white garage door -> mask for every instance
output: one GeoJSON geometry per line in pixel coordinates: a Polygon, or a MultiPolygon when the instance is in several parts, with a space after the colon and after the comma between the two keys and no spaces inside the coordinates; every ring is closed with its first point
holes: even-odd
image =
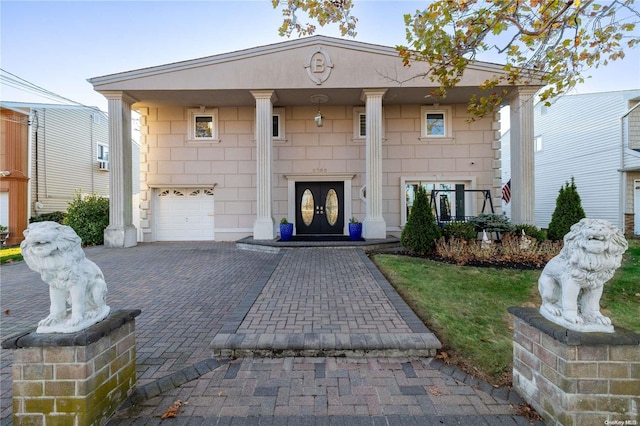
{"type": "Polygon", "coordinates": [[[169,188],[156,190],[156,241],[179,241],[214,240],[214,202],[213,189],[195,188],[169,188]]]}

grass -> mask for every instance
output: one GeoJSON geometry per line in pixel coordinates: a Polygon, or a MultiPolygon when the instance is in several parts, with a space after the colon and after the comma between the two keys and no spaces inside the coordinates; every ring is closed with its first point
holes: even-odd
{"type": "Polygon", "coordinates": [[[9,263],[14,261],[18,261],[23,260],[20,247],[16,246],[17,247],[12,247],[4,248],[0,249],[0,264],[9,263]]]}
{"type": "MultiPolygon", "coordinates": [[[[540,270],[503,269],[461,266],[437,262],[432,260],[398,255],[378,254],[372,259],[406,301],[439,338],[444,345],[446,354],[469,371],[495,384],[505,384],[511,382],[512,358],[512,319],[506,310],[509,306],[540,306],[540,301],[537,286],[540,270]]],[[[630,248],[626,253],[623,265],[612,280],[605,285],[605,293],[600,304],[605,314],[611,316],[615,326],[640,331],[640,240],[630,240],[630,248]]]]}

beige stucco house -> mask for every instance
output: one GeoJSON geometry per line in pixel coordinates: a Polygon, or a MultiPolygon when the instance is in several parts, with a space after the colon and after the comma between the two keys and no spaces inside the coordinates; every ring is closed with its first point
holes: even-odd
{"type": "MultiPolygon", "coordinates": [[[[265,240],[277,238],[277,225],[282,217],[294,223],[296,234],[347,234],[349,218],[355,217],[364,223],[364,238],[372,239],[400,234],[410,209],[415,184],[438,190],[439,213],[453,217],[472,216],[479,214],[488,194],[498,213],[501,195],[499,115],[470,122],[465,104],[483,80],[502,71],[499,65],[475,62],[445,100],[435,103],[429,92],[434,86],[427,78],[415,77],[423,71],[420,64],[404,68],[395,48],[321,36],[313,36],[260,47],[89,79],[95,89],[109,99],[111,166],[111,216],[104,243],[115,248],[136,245],[136,226],[141,228],[142,241],[179,240],[234,240],[248,236],[265,240]],[[130,115],[133,108],[141,114],[141,165],[140,222],[133,224],[131,212],[130,115]]],[[[533,96],[538,86],[505,87],[511,105],[512,221],[533,224],[533,96]]]]}

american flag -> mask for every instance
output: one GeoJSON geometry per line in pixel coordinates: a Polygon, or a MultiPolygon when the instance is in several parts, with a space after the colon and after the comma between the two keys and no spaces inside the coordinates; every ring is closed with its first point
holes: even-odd
{"type": "Polygon", "coordinates": [[[509,180],[502,188],[502,199],[508,204],[510,200],[511,196],[511,180],[509,180]]]}

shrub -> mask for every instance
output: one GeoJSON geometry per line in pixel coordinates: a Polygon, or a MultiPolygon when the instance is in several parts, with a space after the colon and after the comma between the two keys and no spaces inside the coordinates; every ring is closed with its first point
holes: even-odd
{"type": "Polygon", "coordinates": [[[508,217],[502,215],[490,213],[488,214],[484,213],[470,219],[469,221],[474,227],[477,232],[481,232],[484,230],[488,232],[494,232],[507,233],[513,230],[513,226],[510,222],[508,217]]]}
{"type": "Polygon", "coordinates": [[[441,238],[441,232],[436,222],[434,214],[430,206],[426,190],[419,184],[416,192],[413,207],[406,224],[401,235],[401,241],[402,245],[412,252],[423,255],[431,253],[435,250],[436,242],[441,238]]]}
{"type": "Polygon", "coordinates": [[[100,245],[104,243],[104,231],[109,223],[109,202],[108,198],[101,197],[96,194],[93,194],[82,197],[78,191],[70,203],[64,224],[70,226],[78,235],[81,238],[83,245],[100,245]]]}
{"type": "Polygon", "coordinates": [[[483,248],[479,241],[467,241],[452,237],[448,242],[443,238],[437,243],[436,254],[443,259],[459,265],[497,266],[516,267],[522,269],[541,269],[548,261],[559,253],[562,247],[562,242],[545,241],[541,244],[535,239],[524,248],[521,243],[521,239],[513,234],[509,234],[504,237],[500,243],[495,243],[483,248]]]}
{"type": "Polygon", "coordinates": [[[571,226],[586,217],[585,213],[581,205],[581,201],[573,176],[570,185],[568,181],[559,191],[559,194],[556,200],[556,206],[549,224],[548,234],[548,238],[554,241],[561,240],[570,230],[571,226]]]}
{"type": "Polygon", "coordinates": [[[524,232],[527,236],[535,239],[539,242],[544,242],[547,238],[546,231],[540,229],[533,225],[527,224],[520,224],[515,226],[512,232],[513,235],[517,237],[522,237],[522,232],[524,229],[524,232]]]}
{"type": "Polygon", "coordinates": [[[448,242],[451,238],[464,239],[462,240],[472,241],[477,239],[477,232],[472,224],[467,222],[449,222],[442,228],[442,234],[448,242]]]}
{"type": "Polygon", "coordinates": [[[59,224],[63,224],[67,213],[60,211],[53,211],[55,212],[45,213],[29,218],[29,223],[39,222],[46,221],[51,221],[59,223],[59,224]]]}

